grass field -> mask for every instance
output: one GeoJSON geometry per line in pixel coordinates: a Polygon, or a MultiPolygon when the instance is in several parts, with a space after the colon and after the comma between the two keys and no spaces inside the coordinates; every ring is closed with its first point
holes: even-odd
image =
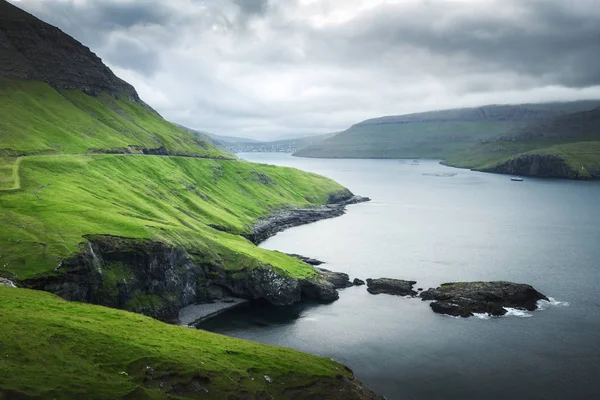
{"type": "Polygon", "coordinates": [[[0,318],[2,325],[0,332],[0,399],[25,398],[70,399],[82,398],[109,399],[128,398],[132,399],[187,398],[225,399],[235,394],[252,398],[261,393],[267,398],[289,399],[291,388],[305,386],[304,397],[320,394],[326,398],[358,398],[350,393],[345,397],[327,397],[339,395],[339,385],[333,390],[325,385],[310,387],[316,382],[331,382],[335,387],[336,377],[351,377],[351,373],[343,366],[329,359],[317,357],[287,349],[230,338],[198,330],[168,325],[140,315],[97,306],[68,302],[48,293],[10,288],[0,287],[0,318]],[[272,379],[272,383],[266,383],[265,375],[272,379]]]}
{"type": "Polygon", "coordinates": [[[326,178],[292,169],[253,164],[245,162],[174,157],[131,155],[34,156],[22,158],[19,169],[21,188],[15,191],[0,191],[0,222],[3,228],[0,232],[0,274],[21,279],[52,271],[60,261],[77,250],[85,235],[104,234],[134,238],[150,238],[196,250],[229,269],[239,269],[267,265],[283,270],[287,274],[298,277],[314,274],[313,270],[297,260],[276,252],[259,249],[240,235],[249,232],[254,221],[281,207],[324,204],[330,194],[342,190],[341,186],[326,178]]]}
{"type": "Polygon", "coordinates": [[[13,156],[27,154],[82,154],[90,151],[99,152],[140,148],[156,149],[162,147],[170,154],[210,157],[231,157],[165,120],[151,110],[126,98],[116,99],[104,93],[95,98],[77,90],[57,90],[42,82],[11,79],[0,76],[0,156],[13,156]]]}

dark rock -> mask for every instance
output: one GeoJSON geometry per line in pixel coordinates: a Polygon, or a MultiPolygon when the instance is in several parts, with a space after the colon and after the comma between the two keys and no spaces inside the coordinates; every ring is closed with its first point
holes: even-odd
{"type": "Polygon", "coordinates": [[[274,305],[290,305],[307,298],[328,302],[336,300],[338,296],[335,286],[321,277],[301,280],[286,276],[267,268],[256,268],[249,270],[230,271],[215,263],[203,263],[192,258],[181,248],[145,239],[134,239],[102,235],[87,236],[87,242],[80,245],[79,252],[61,262],[52,274],[23,281],[22,285],[28,288],[49,291],[69,300],[102,305],[136,312],[169,322],[177,321],[180,309],[193,304],[211,302],[227,297],[234,297],[251,300],[263,299],[274,305]]]}
{"type": "Polygon", "coordinates": [[[579,171],[573,169],[563,158],[558,155],[550,154],[522,154],[511,158],[503,162],[487,168],[482,169],[482,171],[515,175],[540,177],[563,178],[576,179],[580,178],[579,171]]]}
{"type": "Polygon", "coordinates": [[[318,206],[307,208],[290,208],[277,211],[267,218],[259,220],[252,228],[251,233],[243,235],[255,244],[258,244],[270,237],[282,231],[291,227],[303,225],[321,220],[340,216],[345,213],[345,207],[350,204],[354,204],[362,202],[370,201],[370,199],[353,195],[349,190],[344,190],[329,196],[328,204],[322,206],[318,206]]]}
{"type": "Polygon", "coordinates": [[[360,286],[365,285],[365,281],[361,280],[362,279],[355,278],[353,281],[353,285],[356,286],[360,286]]]}
{"type": "Polygon", "coordinates": [[[425,290],[422,288],[418,288],[417,291],[421,292],[421,291],[425,290]]]}
{"type": "Polygon", "coordinates": [[[329,270],[320,268],[315,268],[315,269],[323,279],[332,284],[337,289],[346,288],[354,285],[350,282],[348,274],[337,272],[333,272],[329,270]]]}
{"type": "Polygon", "coordinates": [[[310,265],[316,266],[324,264],[325,262],[315,259],[296,254],[290,254],[288,253],[289,256],[296,258],[310,265]]]}
{"type": "Polygon", "coordinates": [[[40,20],[5,1],[0,1],[0,75],[21,79],[26,79],[46,82],[57,89],[78,89],[90,95],[98,95],[102,92],[106,92],[116,97],[126,95],[132,100],[149,107],[139,99],[138,94],[132,86],[120,79],[89,49],[76,40],[59,29],[40,20]]]}
{"type": "Polygon", "coordinates": [[[486,313],[493,316],[503,316],[507,311],[504,307],[525,309],[531,311],[537,309],[537,301],[549,299],[529,285],[498,281],[499,282],[468,282],[446,283],[437,288],[421,292],[420,297],[424,300],[435,300],[430,306],[434,312],[456,316],[467,317],[471,316],[475,313],[486,313]]]}
{"type": "Polygon", "coordinates": [[[416,281],[408,281],[395,279],[383,278],[378,279],[367,279],[367,291],[372,294],[382,294],[380,293],[402,296],[415,296],[418,294],[413,289],[413,287],[416,283],[416,281]]]}

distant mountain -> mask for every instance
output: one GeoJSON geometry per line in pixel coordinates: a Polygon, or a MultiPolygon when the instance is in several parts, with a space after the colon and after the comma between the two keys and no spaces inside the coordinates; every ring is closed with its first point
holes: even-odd
{"type": "Polygon", "coordinates": [[[270,152],[293,153],[308,146],[315,145],[338,134],[336,133],[328,133],[326,134],[297,138],[273,141],[253,143],[226,143],[225,148],[229,151],[234,153],[247,152],[270,152]]]}
{"type": "Polygon", "coordinates": [[[513,130],[500,137],[482,142],[465,152],[457,154],[448,160],[449,165],[493,172],[531,176],[561,177],[582,179],[600,178],[600,107],[587,111],[568,114],[531,123],[524,127],[513,130]]]}
{"type": "Polygon", "coordinates": [[[600,106],[600,101],[581,101],[577,102],[511,105],[491,105],[473,108],[454,109],[376,118],[370,119],[357,124],[347,130],[321,142],[306,147],[293,154],[302,157],[333,158],[422,158],[447,159],[479,143],[496,138],[514,129],[527,126],[531,122],[544,120],[548,118],[591,109],[600,106]]]}

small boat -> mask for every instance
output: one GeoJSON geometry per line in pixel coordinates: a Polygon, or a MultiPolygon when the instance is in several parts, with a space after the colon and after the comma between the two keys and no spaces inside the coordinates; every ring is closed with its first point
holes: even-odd
{"type": "Polygon", "coordinates": [[[515,177],[517,176],[513,177],[512,176],[511,181],[522,182],[523,180],[523,178],[519,177],[515,177]]]}

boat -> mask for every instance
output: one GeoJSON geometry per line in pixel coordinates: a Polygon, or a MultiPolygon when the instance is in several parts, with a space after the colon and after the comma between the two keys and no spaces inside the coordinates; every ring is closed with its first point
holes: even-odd
{"type": "Polygon", "coordinates": [[[523,180],[523,178],[514,176],[514,177],[511,178],[511,181],[522,182],[523,180]]]}

